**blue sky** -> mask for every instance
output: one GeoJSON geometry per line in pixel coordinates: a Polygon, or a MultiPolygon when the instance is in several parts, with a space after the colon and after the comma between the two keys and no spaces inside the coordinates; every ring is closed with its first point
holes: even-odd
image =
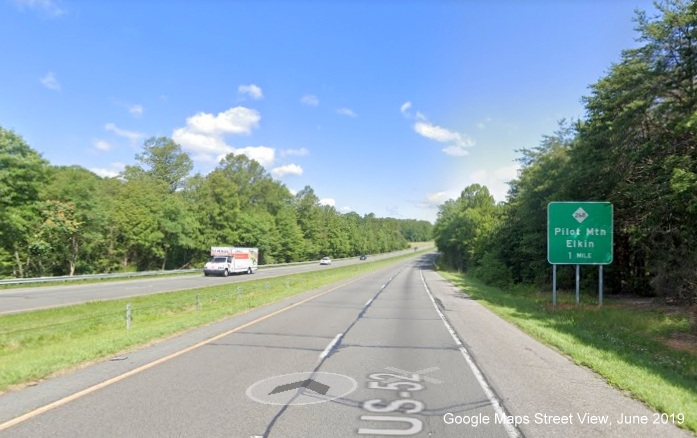
{"type": "Polygon", "coordinates": [[[3,66],[0,70],[0,126],[17,132],[53,165],[80,165],[104,176],[112,176],[134,161],[146,137],[171,136],[195,161],[195,171],[206,174],[227,152],[244,153],[260,161],[271,174],[294,192],[309,184],[323,201],[344,212],[435,221],[438,205],[475,182],[487,185],[498,201],[505,200],[506,181],[516,176],[515,149],[536,147],[544,135],[553,134],[560,120],[583,118],[581,98],[589,93],[588,86],[603,77],[624,49],[635,47],[634,9],[654,11],[649,0],[520,0],[294,1],[290,0],[114,1],[0,0],[0,36],[3,66]]]}

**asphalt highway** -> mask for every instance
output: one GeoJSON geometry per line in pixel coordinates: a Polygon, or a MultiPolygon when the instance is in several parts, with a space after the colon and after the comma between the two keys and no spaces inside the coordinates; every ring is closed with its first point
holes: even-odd
{"type": "MultiPolygon", "coordinates": [[[[78,284],[70,283],[63,285],[38,286],[0,290],[0,315],[71,305],[94,301],[108,300],[204,287],[226,283],[230,283],[312,271],[320,269],[330,269],[360,262],[357,258],[334,260],[331,266],[320,266],[319,262],[307,264],[271,267],[262,266],[252,275],[240,274],[226,277],[216,276],[204,277],[202,269],[200,274],[129,279],[78,284]]],[[[412,252],[409,250],[392,253],[369,256],[369,260],[378,260],[412,252]]]]}
{"type": "Polygon", "coordinates": [[[654,412],[606,384],[601,378],[527,336],[457,290],[431,269],[430,256],[422,257],[329,286],[173,338],[0,397],[0,437],[279,437],[283,438],[389,436],[454,437],[640,436],[685,437],[692,435],[671,425],[653,424],[654,412]],[[623,418],[648,418],[650,424],[621,424],[623,418]]]}

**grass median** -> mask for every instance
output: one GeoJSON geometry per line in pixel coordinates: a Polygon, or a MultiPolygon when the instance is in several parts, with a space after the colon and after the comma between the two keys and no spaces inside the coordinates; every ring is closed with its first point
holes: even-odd
{"type": "Polygon", "coordinates": [[[387,259],[363,262],[358,264],[272,278],[222,284],[209,287],[114,300],[88,303],[38,311],[0,316],[0,392],[21,387],[31,382],[159,340],[195,327],[211,323],[294,295],[401,262],[425,251],[421,251],[387,259]],[[126,305],[131,307],[131,329],[126,328],[126,305]]]}
{"type": "Polygon", "coordinates": [[[451,272],[441,271],[441,275],[468,295],[535,338],[555,348],[576,362],[595,371],[616,387],[625,390],[658,412],[675,415],[676,425],[679,413],[683,415],[682,427],[697,433],[697,348],[691,342],[673,343],[674,339],[696,339],[694,323],[687,312],[670,311],[660,306],[633,303],[626,300],[607,298],[602,307],[595,304],[575,305],[575,294],[563,293],[559,295],[557,309],[552,308],[551,291],[543,293],[533,289],[518,288],[514,291],[506,291],[485,285],[469,277],[451,272]]]}

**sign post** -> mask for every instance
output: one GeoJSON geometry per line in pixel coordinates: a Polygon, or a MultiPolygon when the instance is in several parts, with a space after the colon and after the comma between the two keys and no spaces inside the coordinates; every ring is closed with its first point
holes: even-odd
{"type": "Polygon", "coordinates": [[[603,265],[613,263],[613,205],[608,202],[552,202],[548,204],[547,216],[548,248],[547,255],[549,263],[553,265],[553,303],[556,307],[556,264],[576,264],[576,304],[580,303],[580,265],[599,265],[599,303],[602,304],[603,291],[602,270],[603,265]]]}

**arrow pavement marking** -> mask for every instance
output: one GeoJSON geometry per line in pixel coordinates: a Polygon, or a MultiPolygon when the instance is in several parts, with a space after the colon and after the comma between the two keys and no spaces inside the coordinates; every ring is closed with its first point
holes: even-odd
{"type": "Polygon", "coordinates": [[[311,379],[305,380],[278,386],[271,391],[268,395],[276,394],[296,389],[302,388],[306,388],[314,392],[322,395],[326,395],[330,387],[321,383],[311,379]]]}

